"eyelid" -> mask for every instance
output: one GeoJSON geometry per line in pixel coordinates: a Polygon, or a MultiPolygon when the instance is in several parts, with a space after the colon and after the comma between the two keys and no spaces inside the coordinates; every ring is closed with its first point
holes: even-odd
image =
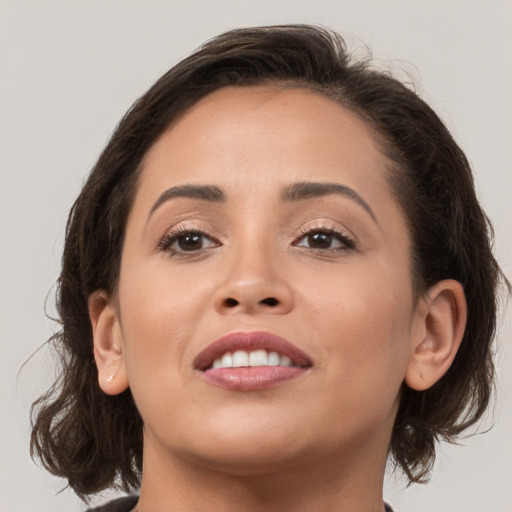
{"type": "Polygon", "coordinates": [[[358,247],[358,240],[349,230],[341,228],[332,224],[331,222],[321,221],[317,221],[313,224],[306,224],[300,228],[300,234],[294,241],[292,245],[302,247],[298,245],[298,242],[311,233],[322,232],[331,234],[337,237],[344,245],[344,247],[328,249],[312,248],[304,248],[311,250],[316,250],[325,252],[329,251],[356,250],[358,247]]]}
{"type": "Polygon", "coordinates": [[[173,255],[184,255],[193,256],[205,250],[222,245],[220,241],[209,233],[210,230],[196,225],[181,224],[167,230],[163,236],[159,240],[157,246],[158,251],[165,252],[169,252],[173,255]],[[194,251],[188,251],[171,249],[171,247],[181,236],[187,234],[196,234],[212,241],[212,245],[209,247],[203,247],[194,251]]]}
{"type": "MultiPolygon", "coordinates": [[[[197,255],[208,249],[222,246],[223,244],[218,237],[211,234],[213,230],[211,226],[205,227],[202,222],[192,222],[190,223],[185,221],[167,229],[164,235],[158,239],[157,248],[158,252],[167,252],[179,256],[190,256],[197,255]],[[194,250],[175,250],[170,247],[184,234],[197,234],[211,241],[208,247],[204,247],[194,250]]],[[[307,250],[327,253],[342,252],[358,249],[358,240],[349,230],[342,228],[333,221],[321,220],[317,220],[314,222],[305,224],[299,228],[299,233],[292,242],[292,246],[301,247],[307,250]],[[299,242],[307,236],[316,232],[323,232],[331,235],[337,239],[342,245],[337,247],[329,248],[309,247],[300,245],[299,242]]]]}

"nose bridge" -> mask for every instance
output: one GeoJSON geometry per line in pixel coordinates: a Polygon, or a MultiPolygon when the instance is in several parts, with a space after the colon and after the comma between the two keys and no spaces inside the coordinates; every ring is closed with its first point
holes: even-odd
{"type": "Polygon", "coordinates": [[[220,312],[235,311],[247,313],[263,312],[274,313],[284,313],[289,311],[293,305],[293,299],[286,272],[286,266],[276,242],[272,243],[272,236],[266,235],[263,239],[253,230],[250,235],[233,243],[228,250],[228,256],[224,262],[221,282],[216,294],[215,305],[220,312]]]}

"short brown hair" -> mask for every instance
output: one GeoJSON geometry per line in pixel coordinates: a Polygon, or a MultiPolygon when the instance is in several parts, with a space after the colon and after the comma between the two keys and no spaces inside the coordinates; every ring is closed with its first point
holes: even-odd
{"type": "Polygon", "coordinates": [[[419,392],[404,385],[390,445],[390,455],[413,482],[425,481],[433,464],[437,439],[451,440],[480,419],[487,407],[492,393],[494,371],[491,348],[496,324],[498,282],[504,277],[492,253],[492,228],[476,197],[471,170],[467,159],[437,115],[419,96],[388,74],[371,68],[369,61],[350,61],[343,39],[337,34],[318,27],[299,25],[232,30],[211,40],[166,73],[132,107],[123,118],[89,176],[69,215],[62,266],[56,301],[63,329],[50,340],[62,360],[62,373],[53,387],[34,404],[31,448],[50,472],[68,479],[70,486],[82,497],[115,485],[127,490],[139,484],[142,464],[142,421],[129,390],[117,396],[107,396],[99,389],[92,347],[92,334],[88,311],[88,297],[96,290],[116,291],[126,220],[134,197],[141,159],[166,129],[199,99],[225,86],[247,86],[273,83],[304,87],[321,92],[357,114],[374,129],[383,150],[393,163],[389,181],[407,220],[412,246],[413,275],[417,293],[422,293],[439,280],[451,278],[463,284],[468,306],[468,321],[461,347],[450,369],[432,388],[419,392]]]}

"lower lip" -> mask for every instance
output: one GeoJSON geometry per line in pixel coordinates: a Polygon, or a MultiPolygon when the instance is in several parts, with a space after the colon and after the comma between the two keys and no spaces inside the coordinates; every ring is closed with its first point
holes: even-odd
{"type": "Polygon", "coordinates": [[[255,391],[274,387],[284,382],[298,378],[306,373],[308,368],[296,367],[273,366],[257,367],[221,368],[209,369],[201,373],[203,377],[208,383],[229,390],[244,391],[255,391]]]}

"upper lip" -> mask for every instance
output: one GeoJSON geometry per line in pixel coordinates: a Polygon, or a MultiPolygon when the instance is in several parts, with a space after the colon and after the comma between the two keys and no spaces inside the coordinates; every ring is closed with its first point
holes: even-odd
{"type": "Polygon", "coordinates": [[[290,342],[274,334],[262,331],[255,331],[253,332],[234,332],[226,335],[213,342],[198,354],[194,361],[194,368],[203,371],[211,367],[215,359],[222,357],[225,353],[234,352],[238,350],[251,351],[261,349],[269,351],[273,351],[290,358],[295,365],[306,367],[312,365],[311,359],[301,350],[290,342]]]}

